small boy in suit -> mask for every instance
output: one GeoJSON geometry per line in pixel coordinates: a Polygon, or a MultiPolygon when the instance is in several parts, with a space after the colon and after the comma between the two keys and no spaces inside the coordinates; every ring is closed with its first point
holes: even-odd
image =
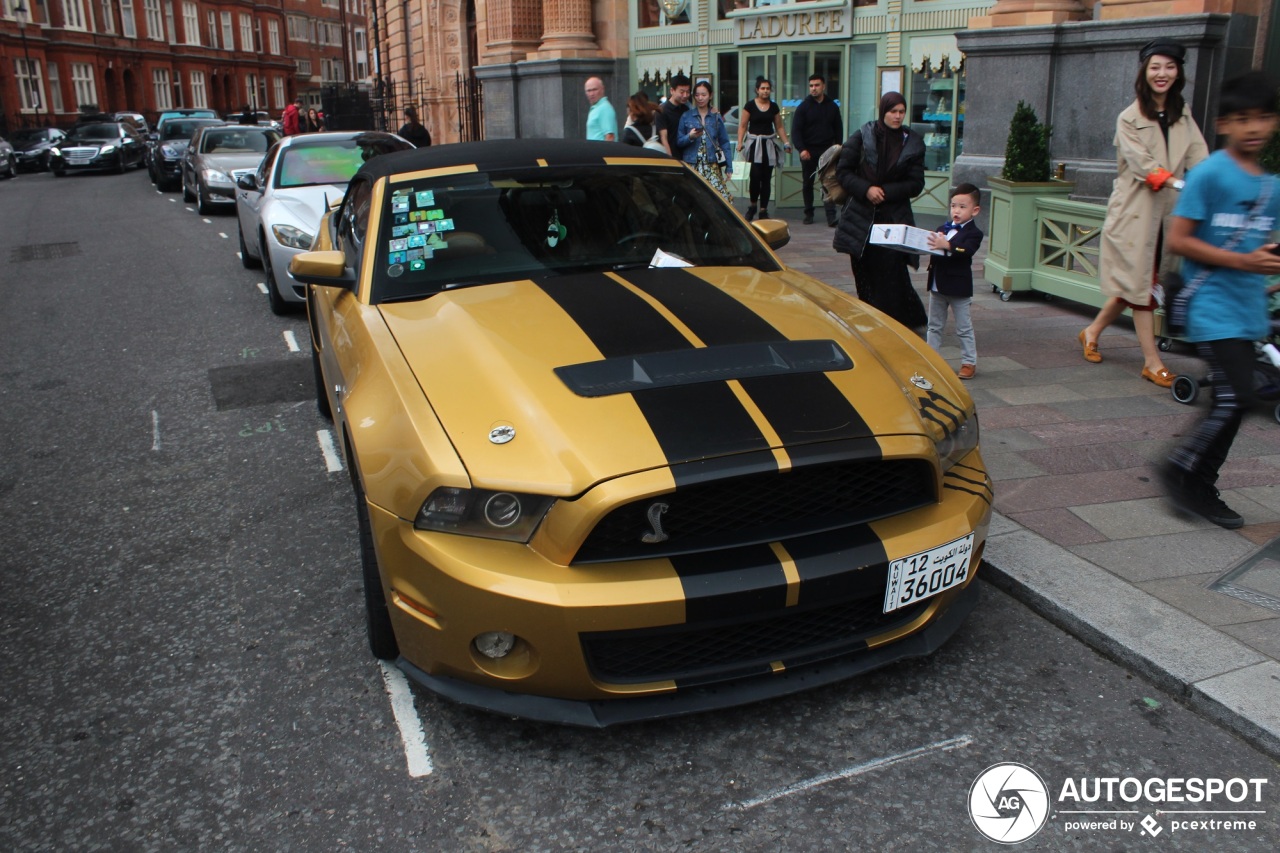
{"type": "Polygon", "coordinates": [[[930,247],[945,254],[931,256],[928,272],[929,305],[926,343],[935,350],[940,350],[948,309],[953,313],[956,334],[961,345],[961,365],[958,371],[959,379],[968,380],[976,375],[977,350],[970,313],[973,292],[972,261],[984,236],[972,219],[980,213],[980,191],[972,184],[964,183],[953,188],[950,197],[950,220],[929,236],[930,247]]]}

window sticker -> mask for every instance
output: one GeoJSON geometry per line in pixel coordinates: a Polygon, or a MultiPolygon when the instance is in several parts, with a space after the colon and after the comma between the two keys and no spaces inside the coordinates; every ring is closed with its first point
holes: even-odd
{"type": "Polygon", "coordinates": [[[421,247],[425,247],[427,239],[425,235],[418,234],[420,235],[414,235],[407,238],[406,248],[421,247]]]}
{"type": "Polygon", "coordinates": [[[394,225],[392,228],[392,238],[406,237],[411,235],[417,233],[417,226],[413,223],[402,225],[394,225]]]}
{"type": "Polygon", "coordinates": [[[409,269],[412,271],[422,271],[426,269],[426,264],[425,260],[419,259],[409,261],[409,269]]]}
{"type": "Polygon", "coordinates": [[[406,197],[393,196],[391,201],[393,213],[407,213],[409,209],[409,199],[406,197]]]}
{"type": "Polygon", "coordinates": [[[408,215],[409,221],[414,222],[419,222],[427,220],[427,211],[423,210],[416,210],[410,212],[408,215]]]}
{"type": "Polygon", "coordinates": [[[415,225],[415,233],[429,234],[437,232],[437,223],[431,222],[422,222],[415,225]]]}
{"type": "Polygon", "coordinates": [[[448,219],[442,219],[435,223],[437,232],[443,232],[453,230],[455,229],[454,220],[450,218],[448,219]]]}
{"type": "Polygon", "coordinates": [[[387,273],[390,278],[399,278],[405,271],[405,267],[399,262],[388,267],[387,273]]]}
{"type": "Polygon", "coordinates": [[[410,221],[409,218],[411,214],[403,213],[395,213],[393,219],[393,225],[403,225],[410,221]]]}
{"type": "Polygon", "coordinates": [[[405,251],[408,247],[406,239],[393,239],[389,241],[389,250],[392,252],[405,251]]]}
{"type": "Polygon", "coordinates": [[[388,259],[388,264],[402,264],[408,260],[406,252],[400,251],[394,251],[389,254],[388,259]]]}
{"type": "Polygon", "coordinates": [[[430,221],[440,220],[444,218],[444,211],[441,209],[433,209],[425,211],[427,220],[430,221]]]}
{"type": "Polygon", "coordinates": [[[434,205],[434,191],[422,191],[415,194],[416,207],[421,208],[430,207],[434,205]]]}

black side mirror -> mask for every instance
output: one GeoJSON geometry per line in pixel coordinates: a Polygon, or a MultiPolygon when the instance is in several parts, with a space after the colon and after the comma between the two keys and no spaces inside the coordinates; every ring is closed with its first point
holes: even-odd
{"type": "Polygon", "coordinates": [[[241,189],[249,191],[259,191],[256,175],[252,174],[246,174],[238,178],[236,182],[237,186],[241,189]]]}

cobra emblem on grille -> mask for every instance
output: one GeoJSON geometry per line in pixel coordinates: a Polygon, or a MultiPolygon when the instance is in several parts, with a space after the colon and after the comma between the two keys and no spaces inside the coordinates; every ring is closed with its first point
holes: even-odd
{"type": "Polygon", "coordinates": [[[666,541],[670,538],[662,529],[661,517],[669,508],[669,504],[662,502],[655,502],[647,509],[647,519],[653,530],[642,535],[641,541],[646,544],[654,544],[666,541]]]}

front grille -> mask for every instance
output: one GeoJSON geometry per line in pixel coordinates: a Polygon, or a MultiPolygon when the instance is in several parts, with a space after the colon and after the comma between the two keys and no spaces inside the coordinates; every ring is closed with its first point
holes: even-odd
{"type": "Polygon", "coordinates": [[[90,159],[99,155],[99,148],[95,147],[73,147],[71,148],[63,148],[62,152],[65,157],[69,159],[90,159]]]}
{"type": "MultiPolygon", "coordinates": [[[[594,677],[609,683],[625,683],[678,680],[686,686],[766,673],[772,661],[782,661],[792,668],[843,656],[862,649],[867,638],[914,621],[930,602],[926,600],[891,613],[882,613],[882,595],[802,610],[794,607],[781,615],[732,624],[698,627],[686,625],[636,631],[584,634],[580,637],[585,658],[594,677]]],[[[886,568],[882,565],[878,570],[883,578],[886,568]]]]}
{"type": "Polygon", "coordinates": [[[787,472],[765,472],[685,486],[675,492],[626,504],[612,511],[596,525],[576,555],[574,564],[662,557],[774,541],[868,522],[937,502],[934,468],[927,460],[854,459],[797,468],[787,472]],[[655,503],[668,505],[657,519],[666,540],[647,544],[641,537],[656,538],[649,514],[655,503]]]}

